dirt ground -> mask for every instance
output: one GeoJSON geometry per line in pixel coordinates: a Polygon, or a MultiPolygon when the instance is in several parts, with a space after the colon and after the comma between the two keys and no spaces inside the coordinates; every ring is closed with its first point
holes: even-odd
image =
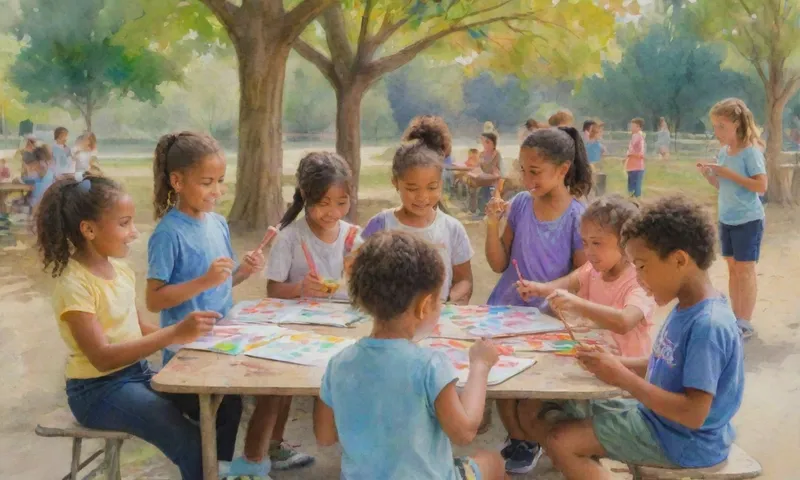
{"type": "MultiPolygon", "coordinates": [[[[38,438],[33,432],[38,417],[65,404],[63,369],[66,350],[56,330],[49,301],[53,281],[42,273],[30,236],[18,231],[15,245],[0,250],[0,355],[5,366],[0,372],[0,381],[9,388],[0,398],[0,450],[4,459],[0,464],[0,477],[7,479],[59,479],[68,469],[72,445],[65,439],[38,438]]],[[[800,414],[797,405],[800,398],[800,323],[796,282],[800,272],[800,212],[770,207],[758,278],[760,293],[754,322],[760,333],[746,345],[746,386],[744,403],[734,422],[738,431],[737,443],[762,463],[766,479],[800,479],[800,414]]],[[[339,447],[323,449],[316,447],[311,429],[311,403],[309,398],[296,398],[286,439],[318,458],[313,466],[294,472],[275,472],[274,479],[334,479],[339,477],[339,447]]],[[[159,452],[141,441],[129,441],[123,449],[122,470],[124,479],[178,479],[177,472],[159,452]]],[[[473,303],[484,302],[498,277],[488,269],[483,252],[484,225],[479,222],[465,222],[476,252],[473,263],[476,285],[473,303]]],[[[146,241],[154,225],[139,224],[142,235],[128,261],[135,268],[142,290],[146,271],[146,241]]],[[[361,218],[365,219],[378,210],[394,205],[393,193],[364,191],[361,218]]],[[[496,416],[493,428],[460,454],[479,447],[495,449],[505,436],[496,416]]],[[[235,290],[236,299],[254,298],[263,295],[265,286],[262,279],[254,278],[235,290]]],[[[520,478],[561,479],[545,458],[533,473],[520,478]]],[[[718,260],[710,270],[715,283],[722,292],[727,291],[727,276],[723,263],[718,260]]],[[[259,234],[234,238],[234,247],[241,252],[258,241],[259,234]]],[[[157,316],[146,312],[140,295],[141,310],[149,321],[158,322],[157,316]]],[[[664,319],[666,308],[658,312],[657,323],[664,319]]]]}

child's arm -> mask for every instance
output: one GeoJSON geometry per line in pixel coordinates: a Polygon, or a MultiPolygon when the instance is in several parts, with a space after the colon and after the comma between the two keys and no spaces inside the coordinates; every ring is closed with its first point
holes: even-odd
{"type": "Polygon", "coordinates": [[[246,253],[244,257],[244,263],[239,266],[233,274],[232,285],[236,286],[250,277],[254,273],[263,270],[265,262],[265,258],[262,251],[258,250],[256,251],[251,251],[246,253]]]}
{"type": "Polygon", "coordinates": [[[557,291],[547,297],[552,308],[559,311],[569,311],[591,320],[599,326],[618,334],[623,335],[630,331],[645,318],[643,311],[637,306],[629,305],[622,309],[618,309],[592,302],[565,291],[557,291]]]}
{"type": "Polygon", "coordinates": [[[527,302],[529,298],[538,297],[547,297],[557,290],[565,290],[574,293],[578,292],[580,286],[578,274],[578,270],[576,270],[565,276],[550,282],[542,283],[526,280],[519,282],[517,288],[521,298],[527,302]]]}
{"type": "Polygon", "coordinates": [[[468,262],[453,266],[453,271],[452,288],[451,286],[449,301],[453,303],[466,305],[469,301],[473,292],[473,275],[470,261],[466,261],[468,262]]]}
{"type": "Polygon", "coordinates": [[[460,396],[456,393],[455,380],[443,388],[437,397],[434,405],[437,417],[444,431],[455,445],[467,445],[474,439],[481,422],[485,405],[487,380],[490,369],[498,361],[498,352],[491,342],[479,340],[470,348],[470,370],[466,384],[460,396]]]}
{"type": "Polygon", "coordinates": [[[313,424],[314,432],[318,445],[323,446],[332,446],[338,442],[338,433],[336,429],[334,414],[333,410],[319,398],[316,398],[314,403],[313,420],[313,424]]]}
{"type": "Polygon", "coordinates": [[[211,265],[205,275],[189,281],[173,285],[167,285],[165,281],[148,277],[146,291],[146,304],[149,311],[156,312],[177,306],[195,297],[201,293],[225,282],[231,274],[235,265],[233,260],[229,258],[217,258],[211,265]]]}
{"type": "Polygon", "coordinates": [[[499,227],[501,218],[509,208],[509,204],[497,198],[492,198],[487,205],[487,233],[485,245],[485,253],[489,264],[492,270],[496,273],[503,273],[508,267],[511,247],[514,237],[514,233],[509,222],[507,223],[501,238],[499,227]]]}
{"type": "MultiPolygon", "coordinates": [[[[718,189],[718,178],[722,178],[727,179],[752,192],[762,195],[766,192],[768,184],[767,174],[757,174],[751,177],[744,176],[727,167],[710,163],[707,167],[712,171],[715,177],[716,185],[718,189]]],[[[711,183],[710,178],[708,183],[711,183]]]]}
{"type": "Polygon", "coordinates": [[[469,301],[473,292],[473,276],[471,264],[471,259],[474,254],[469,237],[463,224],[452,218],[448,218],[449,224],[451,250],[449,259],[452,265],[452,282],[449,297],[449,301],[453,303],[466,305],[469,301]]]}
{"type": "Polygon", "coordinates": [[[621,363],[627,368],[641,377],[645,378],[649,362],[649,357],[641,357],[637,358],[629,357],[620,357],[621,363]]]}
{"type": "MultiPolygon", "coordinates": [[[[62,314],[61,319],[67,323],[78,347],[86,356],[92,365],[102,373],[127,366],[173,344],[188,343],[211,330],[219,314],[215,312],[191,312],[183,321],[168,327],[159,329],[149,325],[143,328],[143,338],[117,344],[110,344],[99,322],[94,314],[80,311],[68,311],[62,314]],[[145,330],[151,333],[144,335],[145,330]]],[[[142,324],[140,319],[140,329],[142,324]]]]}

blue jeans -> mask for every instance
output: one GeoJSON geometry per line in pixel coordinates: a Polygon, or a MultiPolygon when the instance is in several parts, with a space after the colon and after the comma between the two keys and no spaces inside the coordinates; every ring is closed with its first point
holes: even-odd
{"type": "MultiPolygon", "coordinates": [[[[69,407],[78,422],[88,428],[120,431],[132,434],[154,445],[178,467],[184,480],[194,480],[203,478],[200,429],[196,422],[199,417],[199,403],[196,395],[170,394],[153,391],[149,383],[154,374],[147,362],[142,361],[116,372],[94,379],[68,379],[66,386],[69,407]]],[[[242,410],[241,397],[227,396],[220,405],[217,418],[217,449],[220,460],[231,461],[233,453],[242,410]]]]}
{"type": "Polygon", "coordinates": [[[644,170],[639,170],[635,171],[627,171],[628,181],[628,192],[631,196],[636,197],[641,197],[643,180],[644,170]]]}

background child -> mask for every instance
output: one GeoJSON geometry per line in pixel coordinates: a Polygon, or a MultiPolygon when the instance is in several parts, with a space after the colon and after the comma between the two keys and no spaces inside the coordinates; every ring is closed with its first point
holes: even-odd
{"type": "Polygon", "coordinates": [[[364,239],[381,230],[401,230],[417,234],[429,241],[438,249],[445,265],[445,282],[441,292],[441,300],[456,303],[467,304],[472,295],[473,281],[470,261],[474,253],[465,229],[460,222],[443,211],[441,203],[442,185],[441,181],[443,153],[451,147],[450,131],[443,119],[431,115],[413,118],[403,137],[403,141],[410,142],[399,147],[394,155],[392,167],[392,182],[400,195],[402,204],[399,208],[384,211],[376,215],[367,223],[362,234],[364,239]]]}
{"type": "Polygon", "coordinates": [[[75,176],[77,179],[81,179],[85,173],[89,171],[92,167],[92,161],[97,155],[97,140],[95,134],[91,132],[86,132],[77,139],[74,153],[75,163],[75,176]]]}
{"type": "Polygon", "coordinates": [[[54,143],[52,147],[52,153],[56,177],[63,174],[75,174],[75,162],[72,156],[71,150],[67,144],[69,132],[65,127],[57,127],[54,131],[54,143]]]}
{"type": "Polygon", "coordinates": [[[610,478],[596,458],[605,457],[628,464],[691,468],[710,467],[726,459],[735,434],[731,421],[741,404],[744,384],[743,351],[734,316],[725,298],[714,289],[707,272],[714,258],[714,228],[701,207],[678,196],[659,200],[623,228],[623,243],[637,270],[639,282],[652,293],[657,304],[663,306],[677,298],[677,304],[659,331],[651,358],[627,359],[614,356],[598,348],[579,351],[579,362],[601,380],[627,391],[634,399],[596,401],[581,405],[567,401],[558,417],[565,421],[553,427],[539,420],[535,402],[526,401],[519,409],[529,438],[545,442],[548,455],[566,478],[610,478]]]}
{"type": "Polygon", "coordinates": [[[640,118],[634,118],[631,122],[630,127],[632,135],[624,162],[628,180],[628,189],[629,195],[637,198],[641,197],[644,171],[644,158],[646,149],[644,137],[642,131],[644,124],[644,120],[640,118]]]}
{"type": "Polygon", "coordinates": [[[662,160],[668,160],[670,155],[670,148],[671,136],[667,122],[665,118],[661,117],[659,121],[659,127],[656,140],[656,146],[659,154],[662,160]]]}
{"type": "Polygon", "coordinates": [[[585,144],[587,144],[589,140],[589,136],[592,128],[596,123],[594,120],[588,119],[590,120],[585,120],[582,127],[582,138],[585,144]]]}
{"type": "MultiPolygon", "coordinates": [[[[494,197],[487,206],[486,256],[492,270],[503,274],[486,302],[491,305],[515,305],[543,307],[546,299],[535,296],[524,301],[516,289],[517,275],[511,264],[516,261],[525,280],[546,282],[563,277],[573,269],[584,264],[586,260],[580,235],[580,219],[585,207],[574,197],[582,197],[591,190],[592,178],[580,133],[574,127],[538,129],[526,138],[520,149],[520,162],[524,185],[527,191],[517,194],[509,204],[494,197]],[[500,220],[507,212],[508,218],[504,231],[500,233],[500,220]]],[[[539,445],[524,442],[516,413],[517,400],[497,401],[500,417],[509,434],[509,439],[502,452],[506,462],[506,469],[511,473],[526,473],[533,469],[541,453],[539,445]]]]}
{"type": "Polygon", "coordinates": [[[470,211],[482,218],[485,207],[492,195],[493,190],[499,197],[503,188],[506,173],[502,157],[497,147],[498,136],[494,133],[485,131],[481,136],[483,150],[480,155],[478,167],[468,174],[468,183],[471,189],[470,194],[470,211]]]}
{"type": "Polygon", "coordinates": [[[598,167],[603,155],[605,154],[605,148],[602,144],[601,141],[604,131],[604,123],[602,122],[594,121],[588,133],[588,141],[586,144],[587,156],[589,163],[595,171],[598,167]]]}
{"type": "Polygon", "coordinates": [[[558,111],[554,114],[548,119],[548,124],[552,127],[572,127],[574,123],[574,117],[570,110],[563,109],[558,111]]]}
{"type": "Polygon", "coordinates": [[[55,175],[52,163],[52,155],[48,145],[42,145],[34,148],[33,152],[27,153],[24,157],[26,164],[27,174],[22,178],[23,182],[34,187],[28,198],[28,202],[31,207],[36,207],[49,187],[55,182],[55,175]]]}
{"type": "Polygon", "coordinates": [[[8,165],[8,161],[5,157],[0,160],[0,182],[7,182],[11,180],[11,171],[8,165]]]}
{"type": "Polygon", "coordinates": [[[582,216],[580,231],[588,262],[568,275],[557,280],[545,283],[541,283],[524,280],[517,285],[522,298],[547,296],[550,307],[556,310],[569,312],[577,316],[591,320],[600,327],[609,330],[622,356],[631,357],[642,357],[650,354],[652,346],[649,330],[651,316],[655,307],[654,302],[637,282],[635,269],[626,256],[621,243],[621,231],[624,224],[638,213],[637,206],[617,195],[612,195],[594,201],[582,216]]]}
{"type": "Polygon", "coordinates": [[[716,137],[723,146],[718,155],[716,163],[698,164],[698,168],[712,186],[718,189],[719,231],[722,255],[728,264],[729,276],[729,292],[733,309],[743,336],[750,337],[755,332],[751,323],[757,295],[756,263],[759,259],[764,227],[765,212],[759,197],[767,191],[767,178],[764,157],[759,147],[763,147],[752,113],[741,100],[732,98],[721,101],[713,107],[710,114],[716,137]]]}
{"type": "Polygon", "coordinates": [[[342,478],[385,479],[421,479],[426,478],[499,480],[504,478],[502,460],[496,453],[478,452],[473,457],[453,458],[451,442],[465,446],[473,440],[482,417],[488,372],[498,358],[498,352],[490,342],[477,341],[470,350],[470,375],[460,396],[456,389],[457,376],[450,361],[443,353],[421,347],[412,342],[428,335],[436,325],[440,314],[440,290],[445,288],[445,264],[432,246],[417,236],[401,232],[381,232],[369,238],[359,250],[354,260],[349,288],[354,303],[375,318],[372,333],[338,354],[328,363],[314,410],[314,430],[318,443],[327,446],[340,442],[342,446],[342,478]]]}
{"type": "MultiPolygon", "coordinates": [[[[120,260],[129,253],[129,244],[139,236],[134,224],[135,210],[133,200],[112,180],[99,177],[88,177],[80,182],[70,178],[62,178],[45,193],[36,216],[37,241],[45,266],[57,279],[52,298],[54,312],[60,333],[70,351],[66,367],[66,392],[70,409],[78,422],[88,428],[122,431],[139,437],[155,446],[177,465],[184,480],[202,479],[201,437],[198,425],[199,405],[196,396],[154,392],[149,383],[154,374],[145,358],[169,345],[188,343],[210,330],[219,316],[216,312],[193,311],[172,325],[162,328],[141,321],[136,308],[134,272],[120,260]]],[[[221,403],[217,416],[217,446],[219,458],[228,460],[232,457],[241,413],[241,403],[239,397],[228,397],[221,403]]]]}

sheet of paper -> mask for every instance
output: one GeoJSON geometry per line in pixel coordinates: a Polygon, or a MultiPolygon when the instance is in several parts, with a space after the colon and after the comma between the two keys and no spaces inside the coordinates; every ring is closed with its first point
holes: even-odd
{"type": "MultiPolygon", "coordinates": [[[[560,355],[566,355],[575,356],[577,343],[571,339],[568,333],[564,332],[550,332],[538,334],[513,337],[501,338],[496,339],[497,344],[512,348],[516,352],[551,352],[560,355]]],[[[576,334],[579,340],[586,345],[604,345],[605,342],[601,334],[594,332],[588,333],[576,334]]]]}
{"type": "MultiPolygon", "coordinates": [[[[473,342],[453,339],[440,339],[432,338],[421,341],[420,345],[440,351],[446,354],[453,364],[458,376],[458,386],[465,386],[469,373],[469,349],[473,342]]],[[[522,372],[536,363],[536,359],[521,358],[510,356],[500,356],[499,361],[491,368],[487,382],[488,386],[497,385],[522,372]]]]}
{"type": "Polygon", "coordinates": [[[543,314],[538,309],[531,307],[525,307],[473,305],[464,306],[446,305],[442,310],[440,321],[433,333],[434,336],[463,339],[467,338],[489,338],[558,331],[564,331],[564,326],[559,320],[543,314]]]}
{"type": "Polygon", "coordinates": [[[310,299],[288,300],[267,298],[261,300],[241,302],[234,306],[226,317],[226,322],[247,324],[254,323],[264,324],[268,323],[279,324],[305,324],[340,327],[347,327],[357,322],[365,320],[367,316],[354,309],[348,304],[314,300],[310,299]]]}
{"type": "Polygon", "coordinates": [[[280,336],[292,333],[289,329],[276,326],[264,325],[216,325],[210,333],[189,344],[184,345],[183,348],[209,351],[233,355],[237,355],[266,344],[280,336]]]}
{"type": "Polygon", "coordinates": [[[303,365],[324,367],[333,356],[347,347],[355,343],[355,340],[339,337],[319,334],[312,332],[299,332],[294,334],[283,336],[261,347],[245,352],[249,356],[303,365]]]}

